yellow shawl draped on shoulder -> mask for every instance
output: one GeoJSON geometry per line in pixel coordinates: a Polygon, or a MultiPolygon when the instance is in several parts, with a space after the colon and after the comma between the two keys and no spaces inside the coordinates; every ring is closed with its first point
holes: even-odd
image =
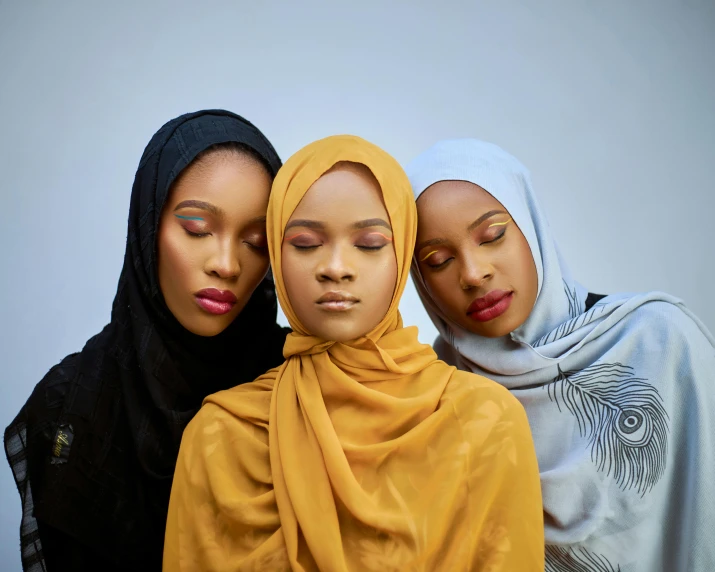
{"type": "Polygon", "coordinates": [[[438,360],[432,349],[418,341],[416,327],[404,327],[397,307],[409,274],[418,219],[409,183],[400,165],[381,149],[355,136],[334,136],[310,144],[289,159],[275,178],[268,210],[268,244],[279,301],[293,329],[284,346],[285,363],[251,383],[211,395],[185,431],[174,478],[165,539],[164,571],[461,571],[472,570],[522,572],[544,570],[544,539],[539,474],[532,440],[524,409],[506,389],[483,377],[457,370],[438,360]],[[286,223],[309,187],[337,162],[359,162],[371,170],[380,184],[392,227],[399,279],[387,315],[373,331],[353,342],[339,343],[318,339],[304,329],[290,306],[281,271],[281,246],[286,223]]]}

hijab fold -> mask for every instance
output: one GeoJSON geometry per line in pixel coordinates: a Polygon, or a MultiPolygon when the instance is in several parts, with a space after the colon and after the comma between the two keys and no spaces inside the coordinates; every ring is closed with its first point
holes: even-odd
{"type": "Polygon", "coordinates": [[[438,360],[430,347],[419,343],[415,327],[404,327],[397,308],[408,276],[416,232],[416,212],[408,181],[396,161],[370,143],[354,136],[335,136],[312,143],[289,159],[274,182],[267,218],[269,247],[278,297],[293,330],[284,347],[285,363],[250,384],[210,396],[184,436],[172,493],[166,537],[164,566],[166,570],[319,570],[323,571],[374,570],[543,570],[542,517],[536,465],[524,412],[507,392],[489,380],[458,371],[438,360]],[[286,225],[303,196],[321,175],[341,160],[365,164],[378,180],[393,231],[398,277],[390,308],[377,326],[360,339],[343,343],[321,340],[306,330],[290,306],[281,269],[281,248],[286,225]]]}
{"type": "Polygon", "coordinates": [[[418,293],[440,334],[434,345],[441,359],[464,370],[488,376],[512,391],[526,409],[534,436],[541,474],[547,547],[546,570],[555,571],[591,570],[645,572],[685,570],[715,570],[715,497],[712,493],[712,478],[715,468],[715,341],[705,326],[677,298],[660,292],[608,295],[586,309],[587,290],[573,278],[556,245],[545,216],[536,200],[528,170],[516,159],[493,144],[471,139],[441,141],[409,163],[407,170],[416,199],[437,181],[468,181],[485,189],[507,209],[530,246],[538,274],[538,296],[527,321],[508,336],[489,339],[470,333],[449,319],[432,299],[415,261],[412,271],[418,293]]]}
{"type": "Polygon", "coordinates": [[[227,329],[215,337],[196,336],[181,326],[165,304],[158,282],[156,240],[161,211],[174,181],[201,152],[218,143],[238,143],[252,151],[273,177],[282,163],[270,143],[256,127],[238,115],[222,110],[207,110],[183,115],[166,123],[151,139],[141,158],[132,189],[125,256],[109,324],[79,352],[69,356],[51,370],[35,388],[29,400],[5,432],[5,449],[23,502],[22,557],[25,572],[46,569],[38,523],[63,535],[61,544],[76,543],[102,559],[92,570],[111,565],[123,570],[158,570],[161,565],[164,526],[174,467],[183,430],[207,394],[254,379],[258,374],[281,362],[280,350],[286,333],[276,323],[277,306],[272,280],[263,280],[240,315],[227,329]]]}

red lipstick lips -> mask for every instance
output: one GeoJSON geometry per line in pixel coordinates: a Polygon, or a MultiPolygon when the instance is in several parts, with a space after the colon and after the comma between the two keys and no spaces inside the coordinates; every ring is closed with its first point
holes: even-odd
{"type": "Polygon", "coordinates": [[[489,321],[503,314],[509,307],[513,298],[513,292],[501,290],[492,290],[484,296],[473,301],[467,309],[467,313],[469,317],[476,321],[483,322],[489,321]]]}
{"type": "Polygon", "coordinates": [[[237,302],[236,296],[230,291],[224,291],[213,288],[207,288],[199,291],[195,294],[195,298],[198,305],[207,312],[216,315],[221,315],[230,312],[233,307],[237,302]]]}
{"type": "Polygon", "coordinates": [[[346,292],[333,291],[324,294],[315,301],[321,309],[334,312],[340,312],[348,310],[355,306],[360,300],[346,292]]]}

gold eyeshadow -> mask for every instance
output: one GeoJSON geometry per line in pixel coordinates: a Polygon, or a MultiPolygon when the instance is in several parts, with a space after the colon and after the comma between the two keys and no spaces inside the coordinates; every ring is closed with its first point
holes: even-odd
{"type": "Polygon", "coordinates": [[[490,224],[488,228],[490,228],[494,226],[502,226],[507,224],[513,220],[510,217],[509,219],[503,222],[501,222],[490,224]]]}
{"type": "Polygon", "coordinates": [[[389,242],[393,242],[393,238],[389,237],[384,234],[380,232],[372,232],[367,235],[368,236],[375,235],[379,236],[383,238],[387,241],[389,242]]]}
{"type": "Polygon", "coordinates": [[[420,262],[423,262],[432,255],[438,252],[438,250],[434,250],[430,252],[421,259],[420,258],[420,262]]]}
{"type": "Polygon", "coordinates": [[[306,236],[310,237],[311,235],[310,233],[304,232],[300,232],[286,237],[284,237],[284,241],[290,241],[302,236],[306,236]]]}

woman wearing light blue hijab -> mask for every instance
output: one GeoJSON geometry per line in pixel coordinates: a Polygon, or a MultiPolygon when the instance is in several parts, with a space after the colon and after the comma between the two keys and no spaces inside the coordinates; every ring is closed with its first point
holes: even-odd
{"type": "Polygon", "coordinates": [[[417,200],[419,227],[412,274],[422,300],[439,333],[434,347],[445,362],[490,378],[510,389],[527,410],[539,460],[544,505],[547,571],[595,571],[646,572],[715,571],[715,341],[704,325],[678,299],[663,293],[593,295],[573,279],[555,243],[548,224],[533,193],[529,173],[519,161],[495,145],[471,139],[442,141],[415,159],[406,169],[417,200]]]}

